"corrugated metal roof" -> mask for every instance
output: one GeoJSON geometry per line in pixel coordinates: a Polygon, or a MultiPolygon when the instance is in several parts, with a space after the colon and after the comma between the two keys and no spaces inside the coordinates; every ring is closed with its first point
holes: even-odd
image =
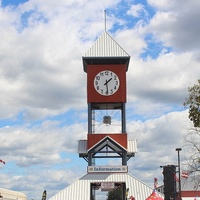
{"type": "Polygon", "coordinates": [[[137,153],[137,140],[128,140],[128,146],[127,151],[131,153],[137,153]]]}
{"type": "Polygon", "coordinates": [[[78,153],[87,154],[87,140],[79,140],[78,143],[78,153]]]}
{"type": "Polygon", "coordinates": [[[152,188],[131,175],[126,173],[116,173],[112,174],[108,173],[99,173],[101,174],[94,173],[90,173],[92,174],[87,174],[72,184],[56,194],[48,200],[75,200],[79,199],[84,200],[89,200],[90,198],[90,183],[99,182],[125,182],[126,184],[126,188],[129,188],[129,196],[133,196],[134,197],[138,200],[143,200],[147,198],[152,192],[153,188],[152,188]]]}
{"type": "Polygon", "coordinates": [[[115,40],[105,31],[97,40],[92,46],[85,54],[83,57],[130,57],[128,54],[115,40]]]}

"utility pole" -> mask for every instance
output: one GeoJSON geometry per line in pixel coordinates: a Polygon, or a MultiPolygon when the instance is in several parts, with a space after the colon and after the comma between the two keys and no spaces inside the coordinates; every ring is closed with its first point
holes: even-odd
{"type": "Polygon", "coordinates": [[[179,179],[179,199],[181,200],[182,199],[181,194],[181,177],[180,164],[180,151],[183,149],[179,148],[176,148],[176,150],[178,153],[178,165],[179,179]]]}

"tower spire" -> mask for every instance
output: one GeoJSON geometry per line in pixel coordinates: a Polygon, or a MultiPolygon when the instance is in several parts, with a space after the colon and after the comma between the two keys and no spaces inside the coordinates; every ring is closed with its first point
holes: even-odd
{"type": "Polygon", "coordinates": [[[105,22],[105,32],[106,30],[106,10],[104,10],[104,14],[105,22]]]}

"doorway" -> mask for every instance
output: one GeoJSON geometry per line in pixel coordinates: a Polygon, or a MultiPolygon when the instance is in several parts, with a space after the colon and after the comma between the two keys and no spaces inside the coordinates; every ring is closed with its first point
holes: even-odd
{"type": "Polygon", "coordinates": [[[126,186],[125,182],[95,182],[90,184],[90,200],[126,200],[126,186]]]}

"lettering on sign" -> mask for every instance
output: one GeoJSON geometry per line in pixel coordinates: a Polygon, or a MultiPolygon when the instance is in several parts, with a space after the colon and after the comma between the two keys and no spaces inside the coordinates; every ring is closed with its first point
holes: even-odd
{"type": "Polygon", "coordinates": [[[115,173],[113,172],[120,173],[124,173],[122,172],[127,173],[128,171],[128,167],[126,166],[114,166],[116,167],[112,166],[88,166],[88,173],[112,173],[110,172],[115,173]]]}

